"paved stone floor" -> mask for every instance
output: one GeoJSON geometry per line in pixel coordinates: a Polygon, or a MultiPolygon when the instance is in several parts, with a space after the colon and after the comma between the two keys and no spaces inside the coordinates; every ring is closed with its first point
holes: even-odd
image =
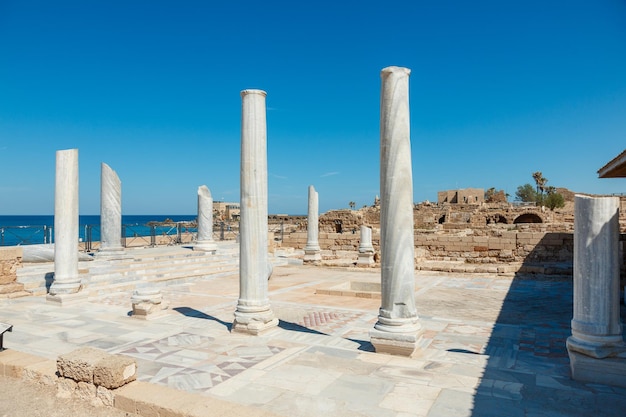
{"type": "Polygon", "coordinates": [[[237,275],[164,286],[163,295],[170,305],[167,315],[149,322],[129,317],[131,293],[116,293],[95,297],[80,305],[62,307],[46,304],[45,296],[0,300],[0,320],[14,325],[13,332],[5,335],[5,347],[53,359],[80,346],[90,346],[134,357],[138,362],[139,380],[262,408],[283,416],[430,416],[625,416],[626,389],[571,381],[565,344],[572,314],[572,282],[527,280],[486,275],[459,275],[416,272],[416,298],[424,333],[421,352],[411,358],[374,354],[367,334],[376,321],[379,299],[316,294],[316,289],[336,287],[349,282],[379,282],[380,271],[296,266],[277,266],[269,283],[272,308],[280,320],[279,326],[258,337],[229,333],[239,292],[237,275]]]}

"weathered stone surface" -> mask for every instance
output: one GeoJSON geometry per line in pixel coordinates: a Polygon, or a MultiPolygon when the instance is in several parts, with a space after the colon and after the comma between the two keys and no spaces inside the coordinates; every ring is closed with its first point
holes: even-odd
{"type": "Polygon", "coordinates": [[[136,379],[136,364],[133,358],[120,355],[112,355],[98,349],[83,347],[69,353],[59,356],[57,360],[57,369],[61,377],[68,378],[78,382],[85,382],[111,389],[116,388],[136,379]]]}
{"type": "Polygon", "coordinates": [[[96,363],[94,370],[94,384],[109,389],[114,389],[126,384],[136,379],[137,369],[135,360],[131,357],[119,355],[109,355],[96,363]]]}
{"type": "Polygon", "coordinates": [[[77,382],[71,379],[67,378],[59,378],[57,382],[57,397],[62,398],[72,398],[77,388],[78,384],[77,382]]]}
{"type": "Polygon", "coordinates": [[[0,247],[0,295],[6,297],[10,294],[17,294],[22,293],[24,289],[24,285],[17,282],[17,271],[22,265],[22,247],[0,247]]]}
{"type": "Polygon", "coordinates": [[[83,347],[66,354],[60,355],[57,359],[57,369],[60,376],[71,379],[78,382],[80,381],[92,383],[93,381],[93,374],[96,363],[105,358],[109,354],[96,348],[83,347]]]}

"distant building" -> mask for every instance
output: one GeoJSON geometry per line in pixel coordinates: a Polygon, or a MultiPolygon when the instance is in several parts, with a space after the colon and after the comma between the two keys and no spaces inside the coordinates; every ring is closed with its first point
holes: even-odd
{"type": "Polygon", "coordinates": [[[239,220],[240,216],[240,204],[235,202],[226,202],[214,201],[213,206],[214,216],[216,220],[220,220],[224,221],[229,220],[239,220]]]}
{"type": "Polygon", "coordinates": [[[440,204],[444,203],[457,204],[482,204],[484,201],[484,189],[480,188],[468,188],[464,189],[453,190],[439,191],[438,194],[438,203],[440,204]]]}

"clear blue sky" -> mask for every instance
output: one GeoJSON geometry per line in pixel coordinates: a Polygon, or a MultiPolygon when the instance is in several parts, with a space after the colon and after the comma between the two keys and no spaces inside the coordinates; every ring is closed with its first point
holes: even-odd
{"type": "Polygon", "coordinates": [[[249,87],[267,90],[269,213],[305,214],[307,209],[307,187],[312,183],[319,191],[320,211],[372,203],[379,190],[380,69],[392,65],[410,67],[411,132],[415,201],[436,200],[438,190],[474,187],[503,189],[513,196],[519,184],[533,183],[531,172],[542,171],[549,185],[596,194],[626,192],[626,179],[598,179],[596,171],[626,148],[626,2],[622,0],[576,1],[323,1],[64,1],[0,0],[0,214],[53,214],[55,150],[79,148],[81,214],[99,214],[100,162],[106,162],[119,174],[123,185],[124,214],[195,214],[198,186],[207,184],[216,200],[239,201],[240,91],[249,87]]]}

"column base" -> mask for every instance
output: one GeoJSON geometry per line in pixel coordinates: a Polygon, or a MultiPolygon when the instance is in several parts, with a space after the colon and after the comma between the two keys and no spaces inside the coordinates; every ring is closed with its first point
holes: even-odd
{"type": "Polygon", "coordinates": [[[213,241],[197,241],[196,244],[191,247],[195,251],[201,251],[206,252],[211,254],[215,254],[217,249],[217,244],[213,241]]]}
{"type": "Polygon", "coordinates": [[[258,312],[247,312],[235,311],[235,317],[231,331],[239,333],[245,333],[253,335],[258,335],[278,325],[279,321],[274,315],[271,309],[258,312]]]}
{"type": "Polygon", "coordinates": [[[369,267],[374,265],[375,264],[374,259],[374,253],[358,253],[358,257],[356,265],[360,267],[369,267]]]}
{"type": "Polygon", "coordinates": [[[159,289],[151,288],[143,288],[135,291],[134,292],[131,298],[132,308],[132,312],[131,317],[137,319],[150,320],[162,317],[167,315],[168,303],[163,300],[161,292],[159,289]]]}
{"type": "Polygon", "coordinates": [[[48,292],[51,295],[57,296],[58,295],[69,295],[79,293],[83,287],[81,282],[81,278],[76,276],[66,277],[60,278],[55,272],[53,281],[48,292]]]}
{"type": "Polygon", "coordinates": [[[572,350],[568,347],[568,351],[570,362],[571,378],[577,381],[616,386],[626,388],[626,358],[605,358],[603,359],[593,358],[572,350]]]}
{"type": "Polygon", "coordinates": [[[370,341],[374,347],[376,353],[381,353],[409,357],[418,351],[422,339],[421,330],[414,333],[393,333],[374,329],[370,331],[370,341]]]}
{"type": "Polygon", "coordinates": [[[130,259],[133,257],[126,253],[123,248],[119,249],[100,249],[95,255],[96,258],[106,260],[130,259]]]}
{"type": "Polygon", "coordinates": [[[390,318],[379,315],[378,320],[374,328],[370,332],[370,340],[375,349],[376,353],[384,353],[401,356],[410,356],[414,354],[418,348],[421,341],[423,332],[417,316],[404,318],[390,318]]]}
{"type": "Polygon", "coordinates": [[[626,357],[626,345],[620,335],[603,338],[599,337],[593,338],[597,340],[584,340],[573,335],[569,337],[566,342],[566,345],[569,352],[576,352],[592,358],[601,359],[618,356],[622,356],[626,357]]]}
{"type": "Polygon", "coordinates": [[[56,305],[61,307],[78,304],[88,301],[88,296],[86,292],[76,292],[78,293],[62,294],[54,294],[56,295],[49,294],[46,296],[46,300],[47,304],[56,305]]]}
{"type": "Polygon", "coordinates": [[[322,259],[320,250],[308,250],[305,248],[304,250],[305,254],[303,260],[306,263],[315,263],[315,262],[319,263],[322,259]]]}

